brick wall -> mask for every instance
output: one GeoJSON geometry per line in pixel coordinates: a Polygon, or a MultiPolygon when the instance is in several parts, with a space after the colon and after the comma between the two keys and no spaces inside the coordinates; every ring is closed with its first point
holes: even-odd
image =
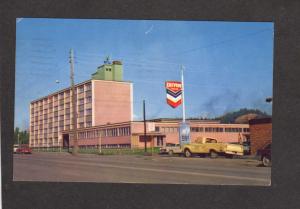
{"type": "Polygon", "coordinates": [[[263,148],[272,141],[272,123],[270,118],[269,120],[263,119],[255,119],[249,121],[250,127],[250,134],[251,150],[251,154],[256,154],[257,150],[263,148]]]}

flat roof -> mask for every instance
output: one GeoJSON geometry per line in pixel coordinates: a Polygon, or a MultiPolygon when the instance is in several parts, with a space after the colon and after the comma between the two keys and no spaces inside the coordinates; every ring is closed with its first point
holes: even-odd
{"type": "MultiPolygon", "coordinates": [[[[159,118],[155,119],[150,119],[146,121],[153,122],[181,122],[182,120],[182,118],[159,118]]],[[[192,122],[207,123],[216,123],[216,124],[220,123],[220,120],[205,120],[201,119],[187,118],[186,121],[188,122],[192,122]]]]}
{"type": "Polygon", "coordinates": [[[249,124],[251,125],[260,124],[265,124],[272,123],[272,118],[268,118],[270,117],[266,118],[262,118],[254,119],[249,120],[249,124]]]}

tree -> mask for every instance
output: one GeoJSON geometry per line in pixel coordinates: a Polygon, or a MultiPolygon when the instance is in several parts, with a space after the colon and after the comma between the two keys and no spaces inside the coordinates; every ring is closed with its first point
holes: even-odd
{"type": "Polygon", "coordinates": [[[20,140],[20,144],[28,144],[29,142],[29,134],[26,130],[22,131],[21,131],[19,127],[16,127],[14,133],[14,144],[18,144],[20,140]],[[19,141],[18,139],[19,136],[19,141]]]}
{"type": "Polygon", "coordinates": [[[237,118],[239,118],[241,116],[251,114],[256,114],[257,116],[257,118],[267,117],[271,117],[265,112],[263,112],[257,109],[251,109],[243,108],[237,111],[227,113],[219,117],[215,118],[216,119],[221,121],[221,123],[235,123],[237,118]]]}

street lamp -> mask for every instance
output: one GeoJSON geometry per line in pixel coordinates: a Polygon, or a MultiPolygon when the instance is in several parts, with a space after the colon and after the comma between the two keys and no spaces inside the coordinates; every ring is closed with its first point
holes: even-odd
{"type": "Polygon", "coordinates": [[[272,97],[268,97],[267,99],[266,97],[266,102],[268,103],[272,103],[273,98],[272,97]]]}

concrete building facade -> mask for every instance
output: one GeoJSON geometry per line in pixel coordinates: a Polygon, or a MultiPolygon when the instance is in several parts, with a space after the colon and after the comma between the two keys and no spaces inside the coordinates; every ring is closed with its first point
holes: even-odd
{"type": "MultiPolygon", "coordinates": [[[[78,129],[78,145],[81,147],[96,147],[101,146],[105,148],[120,148],[124,147],[133,148],[140,148],[144,147],[144,125],[142,121],[128,121],[128,122],[109,124],[78,129]]],[[[241,142],[247,140],[249,137],[249,124],[222,124],[218,121],[210,121],[190,120],[191,132],[191,139],[192,143],[197,137],[210,137],[215,138],[220,142],[241,142]]],[[[167,120],[159,119],[146,122],[147,138],[147,147],[160,147],[165,145],[168,143],[179,143],[179,128],[180,120],[167,120]]],[[[69,137],[71,132],[67,130],[62,132],[63,137],[65,142],[63,147],[72,146],[73,144],[72,138],[69,137]]]]}
{"type": "MultiPolygon", "coordinates": [[[[93,79],[75,85],[77,113],[77,128],[84,128],[111,123],[117,123],[125,121],[131,121],[132,119],[133,110],[132,83],[130,82],[121,81],[122,75],[122,65],[120,61],[115,61],[111,64],[105,64],[99,67],[96,73],[92,75],[93,79]],[[100,76],[110,72],[109,69],[117,69],[118,73],[113,76],[104,76],[105,79],[99,80],[96,78],[103,78],[100,76]]],[[[35,100],[30,103],[30,147],[59,147],[63,146],[62,132],[73,129],[72,120],[72,103],[71,101],[72,93],[69,87],[60,91],[51,94],[42,98],[35,100]]]]}

